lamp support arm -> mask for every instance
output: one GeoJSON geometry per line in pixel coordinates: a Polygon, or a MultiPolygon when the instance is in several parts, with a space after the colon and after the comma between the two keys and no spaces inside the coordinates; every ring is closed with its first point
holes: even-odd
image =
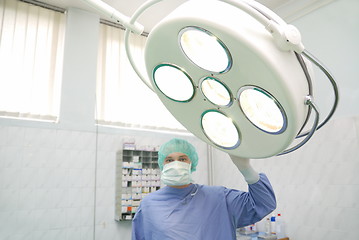
{"type": "Polygon", "coordinates": [[[132,31],[137,34],[141,34],[144,30],[144,26],[140,24],[137,22],[131,22],[130,24],[130,18],[126,16],[114,8],[104,2],[100,0],[82,0],[91,6],[98,11],[103,13],[117,22],[122,24],[126,29],[130,29],[132,31]]]}
{"type": "MultiPolygon", "coordinates": [[[[317,130],[318,130],[326,124],[333,115],[338,105],[339,99],[339,92],[338,87],[335,80],[333,76],[329,71],[322,63],[306,50],[301,54],[304,56],[319,68],[326,76],[330,82],[332,86],[334,95],[334,102],[330,111],[324,120],[318,125],[317,130]]],[[[297,138],[303,137],[308,135],[308,131],[297,136],[297,138]]]]}
{"type": "Polygon", "coordinates": [[[287,154],[296,150],[302,146],[307,142],[308,142],[315,132],[316,131],[319,124],[319,111],[317,107],[313,101],[311,96],[306,96],[305,100],[305,104],[311,106],[309,107],[313,108],[316,114],[313,125],[311,129],[305,139],[303,139],[300,143],[293,147],[289,149],[285,150],[277,155],[278,156],[282,155],[287,154]]]}
{"type": "Polygon", "coordinates": [[[248,14],[254,18],[259,22],[273,35],[274,41],[278,48],[284,51],[294,51],[298,53],[303,52],[304,46],[301,41],[301,35],[299,31],[295,26],[287,24],[280,17],[276,15],[271,11],[269,11],[263,6],[258,5],[255,1],[245,0],[240,1],[236,0],[218,0],[226,3],[238,8],[244,11],[248,14]]]}

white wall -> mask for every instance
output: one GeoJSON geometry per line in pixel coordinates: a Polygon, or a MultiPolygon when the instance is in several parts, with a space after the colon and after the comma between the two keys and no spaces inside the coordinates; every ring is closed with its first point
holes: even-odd
{"type": "MultiPolygon", "coordinates": [[[[359,62],[359,49],[358,45],[359,39],[359,19],[358,15],[359,7],[359,1],[355,0],[337,0],[291,23],[301,31],[303,42],[307,50],[317,57],[330,71],[335,77],[339,87],[340,97],[339,106],[335,116],[339,117],[348,116],[355,116],[359,115],[359,107],[353,107],[359,103],[359,69],[357,66],[359,62]]],[[[314,85],[315,99],[319,107],[324,113],[328,112],[329,106],[331,105],[333,97],[329,82],[323,75],[317,75],[316,81],[314,85]]]]}
{"type": "Polygon", "coordinates": [[[97,50],[99,34],[99,16],[88,13],[78,9],[72,8],[67,13],[67,18],[64,50],[63,71],[63,75],[60,114],[60,120],[59,118],[60,127],[68,129],[85,130],[94,130],[95,103],[96,97],[95,93],[97,66],[97,50]]]}

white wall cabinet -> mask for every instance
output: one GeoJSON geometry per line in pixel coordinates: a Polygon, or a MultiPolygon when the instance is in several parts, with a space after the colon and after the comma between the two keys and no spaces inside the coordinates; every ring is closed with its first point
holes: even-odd
{"type": "Polygon", "coordinates": [[[129,149],[124,149],[117,154],[116,184],[116,197],[115,218],[117,221],[132,220],[143,197],[152,192],[156,191],[161,188],[160,175],[160,171],[157,163],[158,157],[158,152],[156,151],[137,150],[129,149]]]}

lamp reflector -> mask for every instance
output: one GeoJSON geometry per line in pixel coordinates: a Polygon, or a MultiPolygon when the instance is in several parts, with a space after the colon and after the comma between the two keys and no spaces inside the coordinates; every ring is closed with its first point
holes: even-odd
{"type": "Polygon", "coordinates": [[[201,122],[203,130],[205,134],[211,142],[222,148],[228,149],[232,149],[238,147],[240,143],[240,139],[238,130],[234,124],[231,118],[227,117],[222,113],[214,110],[210,110],[205,112],[202,116],[201,122]]]}
{"type": "Polygon", "coordinates": [[[280,133],[284,131],[286,127],[286,120],[285,116],[284,111],[277,100],[266,91],[257,87],[245,87],[239,91],[239,104],[243,112],[249,121],[253,124],[258,128],[266,132],[271,133],[280,133]]]}
{"type": "Polygon", "coordinates": [[[201,82],[201,88],[202,92],[207,99],[214,104],[220,106],[229,106],[231,103],[231,94],[227,87],[224,84],[214,78],[208,77],[201,82]]]}
{"type": "MultiPolygon", "coordinates": [[[[303,67],[296,54],[292,51],[283,51],[276,46],[270,33],[262,23],[249,14],[222,1],[208,1],[187,1],[165,17],[151,31],[146,42],[145,59],[147,73],[150,78],[153,89],[167,108],[179,122],[198,138],[219,149],[236,156],[251,158],[265,158],[283,152],[294,140],[303,127],[309,112],[309,107],[304,102],[304,96],[308,96],[309,86],[303,67]],[[158,74],[162,69],[161,65],[171,65],[164,67],[179,72],[184,81],[173,81],[173,77],[167,77],[162,83],[158,74]],[[178,89],[188,83],[188,92],[178,89]],[[186,96],[175,96],[187,92],[186,96]]],[[[253,13],[261,13],[254,9],[253,13]]],[[[264,21],[267,17],[261,16],[264,21]]]]}
{"type": "Polygon", "coordinates": [[[188,74],[178,67],[174,65],[166,64],[162,64],[157,66],[154,70],[154,81],[158,89],[165,95],[169,98],[176,101],[184,102],[189,101],[193,97],[194,93],[194,87],[192,83],[191,79],[188,74]]]}
{"type": "Polygon", "coordinates": [[[225,46],[221,41],[208,31],[200,28],[191,27],[187,27],[180,32],[180,45],[183,51],[188,58],[196,65],[201,68],[211,72],[220,73],[228,71],[231,65],[231,60],[229,52],[225,46]]]}

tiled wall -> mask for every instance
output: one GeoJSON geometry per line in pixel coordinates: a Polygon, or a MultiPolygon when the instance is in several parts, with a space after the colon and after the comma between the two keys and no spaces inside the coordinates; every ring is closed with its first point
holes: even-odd
{"type": "MultiPolygon", "coordinates": [[[[253,165],[258,171],[266,173],[270,179],[276,193],[278,204],[276,212],[283,215],[287,224],[287,231],[291,240],[354,240],[359,239],[359,135],[359,116],[333,120],[317,132],[309,142],[297,151],[284,156],[253,160],[253,165]]],[[[246,189],[246,185],[238,171],[234,170],[232,164],[227,156],[220,152],[214,151],[214,164],[215,168],[214,183],[240,189],[246,189]],[[238,179],[237,183],[234,179],[238,179]]]]}
{"type": "MultiPolygon", "coordinates": [[[[34,240],[50,239],[55,240],[92,240],[95,233],[95,240],[130,239],[131,231],[131,222],[114,222],[115,163],[116,153],[122,147],[123,134],[92,133],[76,131],[8,126],[0,126],[0,240],[15,240],[19,239],[34,240]],[[95,195],[95,180],[97,186],[95,195]]],[[[256,169],[268,175],[276,192],[278,203],[277,212],[281,212],[287,222],[287,231],[292,240],[326,240],[343,239],[354,240],[359,238],[359,183],[358,177],[359,165],[359,116],[334,120],[317,132],[311,141],[300,149],[288,155],[266,159],[253,160],[253,164],[256,169]]],[[[226,154],[216,150],[213,155],[214,174],[213,178],[214,184],[246,190],[246,186],[240,173],[236,171],[226,154]]],[[[153,139],[153,133],[146,136],[135,134],[139,145],[149,143],[160,144],[173,136],[166,135],[153,139]]],[[[195,177],[197,183],[208,184],[207,163],[202,161],[195,177]]],[[[206,146],[198,140],[191,139],[198,149],[201,159],[206,159],[206,146]]]]}
{"type": "MultiPolygon", "coordinates": [[[[76,131],[8,126],[0,126],[0,240],[87,240],[91,239],[102,240],[112,240],[131,239],[131,222],[114,222],[115,204],[115,174],[116,152],[121,150],[124,137],[122,133],[93,133],[76,131]]],[[[146,137],[143,133],[137,132],[134,137],[138,146],[151,144],[155,146],[159,145],[173,137],[173,135],[167,134],[149,133],[146,137]]],[[[195,177],[196,181],[204,184],[208,183],[207,166],[206,162],[202,162],[198,173],[195,177]]],[[[181,137],[189,139],[199,150],[200,155],[204,160],[206,156],[206,145],[192,137],[181,137]]]]}
{"type": "Polygon", "coordinates": [[[95,134],[87,133],[42,129],[17,127],[0,127],[0,234],[0,239],[83,239],[91,239],[94,213],[94,180],[96,139],[95,134]]]}

